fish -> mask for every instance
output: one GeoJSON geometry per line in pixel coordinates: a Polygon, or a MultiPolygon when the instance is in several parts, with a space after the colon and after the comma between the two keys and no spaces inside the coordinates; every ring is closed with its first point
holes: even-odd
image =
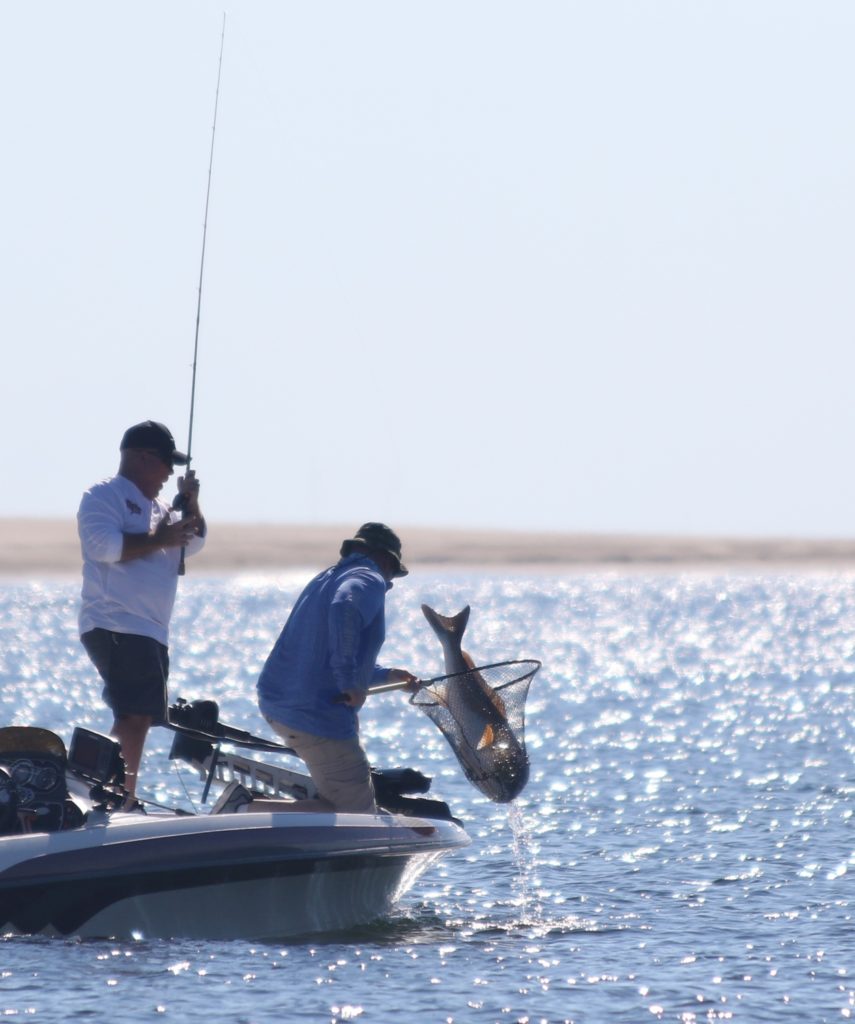
{"type": "Polygon", "coordinates": [[[445,735],[468,779],[491,800],[503,803],[513,800],[526,785],[529,777],[529,762],[522,736],[517,736],[509,723],[504,697],[487,683],[471,657],[461,646],[470,613],[469,605],[453,617],[444,616],[423,604],[422,611],[441,644],[448,679],[436,680],[424,689],[430,699],[420,705],[445,735]]]}
{"type": "Polygon", "coordinates": [[[470,673],[470,675],[453,682],[456,696],[470,714],[485,722],[483,731],[476,745],[476,751],[491,747],[501,738],[505,739],[509,729],[504,701],[483,679],[478,671],[472,658],[462,647],[462,640],[469,618],[471,609],[468,605],[455,615],[450,617],[442,615],[424,603],[421,608],[427,621],[440,641],[443,653],[446,674],[470,673]]]}

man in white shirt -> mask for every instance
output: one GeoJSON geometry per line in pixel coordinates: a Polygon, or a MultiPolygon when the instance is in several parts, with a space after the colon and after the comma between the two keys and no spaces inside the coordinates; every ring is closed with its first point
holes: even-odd
{"type": "Polygon", "coordinates": [[[176,449],[172,433],[162,424],[150,420],[127,429],[120,444],[121,459],[117,475],[94,485],[84,493],[78,512],[78,527],[83,558],[83,580],[79,627],[82,642],[104,682],[103,698],[114,714],[112,733],[120,742],[127,769],[127,790],[133,796],[145,741],[150,726],[165,721],[169,664],[168,639],[169,624],[176,594],[181,550],[190,556],[203,548],[206,526],[198,504],[199,483],[191,469],[178,480],[181,512],[157,498],[161,489],[172,474],[174,465],[187,465],[188,457],[176,449]]]}

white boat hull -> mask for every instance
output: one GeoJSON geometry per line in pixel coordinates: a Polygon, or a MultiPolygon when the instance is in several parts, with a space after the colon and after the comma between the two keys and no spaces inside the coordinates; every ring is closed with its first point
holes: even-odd
{"type": "Polygon", "coordinates": [[[444,854],[469,843],[466,833],[454,823],[384,814],[378,816],[281,813],[180,816],[117,814],[102,822],[63,832],[0,838],[0,932],[70,934],[86,937],[170,937],[275,939],[350,928],[384,917],[424,871],[444,854]]]}
{"type": "Polygon", "coordinates": [[[196,888],[167,891],[120,900],[83,923],[76,933],[82,937],[182,937],[204,939],[276,939],[349,929],[388,916],[403,893],[439,855],[435,854],[403,861],[390,859],[369,869],[364,866],[331,870],[329,864],[318,865],[304,874],[250,881],[230,882],[196,888]]]}

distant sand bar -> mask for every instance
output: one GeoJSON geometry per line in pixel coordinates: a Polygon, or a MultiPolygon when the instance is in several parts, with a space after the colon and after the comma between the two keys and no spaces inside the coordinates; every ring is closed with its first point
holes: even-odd
{"type": "MultiPolygon", "coordinates": [[[[745,567],[822,568],[855,569],[855,539],[815,540],[767,538],[687,537],[518,532],[491,530],[443,529],[399,526],[405,560],[414,567],[439,568],[456,566],[552,569],[617,568],[745,567]]],[[[341,541],[354,533],[355,525],[213,524],[205,550],[191,561],[195,571],[209,574],[257,571],[273,572],[293,568],[320,568],[335,560],[341,541]]],[[[0,574],[7,577],[58,576],[80,573],[80,555],[74,519],[58,520],[0,518],[0,574]]]]}

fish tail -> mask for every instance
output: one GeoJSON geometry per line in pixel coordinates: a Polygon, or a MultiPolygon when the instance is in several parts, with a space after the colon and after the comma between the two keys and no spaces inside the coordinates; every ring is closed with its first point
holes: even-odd
{"type": "Polygon", "coordinates": [[[454,637],[457,643],[461,642],[469,619],[470,609],[468,605],[455,615],[450,617],[442,615],[423,603],[421,608],[430,626],[441,640],[445,637],[454,637]]]}

